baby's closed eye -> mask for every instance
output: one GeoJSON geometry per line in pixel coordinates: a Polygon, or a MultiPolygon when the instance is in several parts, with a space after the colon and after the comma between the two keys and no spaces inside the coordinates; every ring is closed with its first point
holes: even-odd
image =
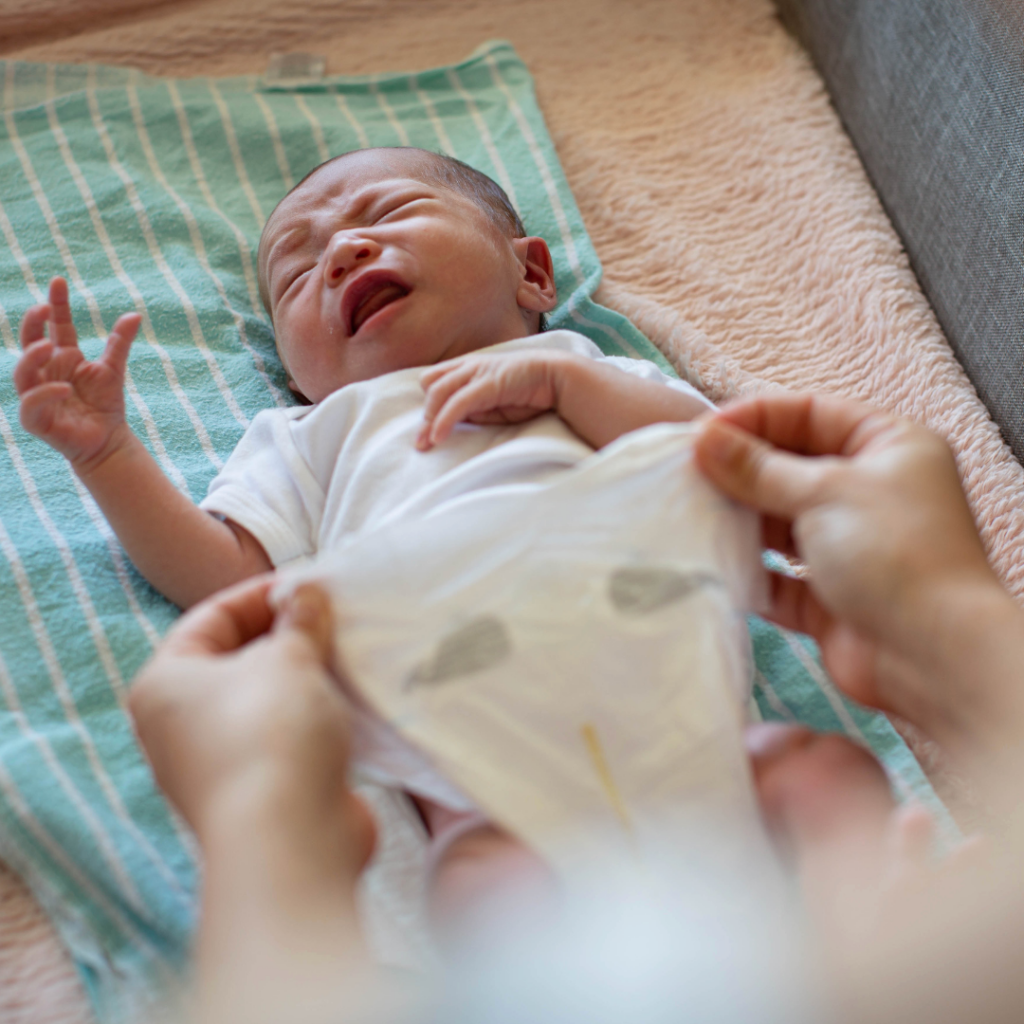
{"type": "Polygon", "coordinates": [[[383,204],[379,212],[374,215],[372,222],[376,224],[392,219],[396,219],[396,215],[406,215],[420,212],[424,204],[437,201],[428,196],[408,196],[383,204]]]}
{"type": "Polygon", "coordinates": [[[293,270],[291,270],[283,277],[283,281],[278,298],[282,297],[287,294],[298,281],[313,270],[313,266],[301,266],[293,270]]]}

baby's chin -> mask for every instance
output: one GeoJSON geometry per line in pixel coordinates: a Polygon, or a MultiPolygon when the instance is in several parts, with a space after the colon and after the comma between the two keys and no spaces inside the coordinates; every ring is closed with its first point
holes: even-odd
{"type": "Polygon", "coordinates": [[[368,323],[351,338],[338,339],[334,333],[327,331],[315,339],[311,348],[309,336],[305,339],[306,351],[345,352],[344,364],[290,370],[282,352],[295,349],[284,339],[278,338],[279,355],[286,370],[294,374],[289,380],[289,388],[301,403],[315,404],[343,387],[403,370],[428,366],[536,333],[540,329],[539,317],[506,318],[500,323],[474,324],[471,329],[463,319],[451,324],[447,318],[416,315],[420,310],[406,310],[392,323],[368,323]]]}
{"type": "MultiPolygon", "coordinates": [[[[287,385],[294,397],[302,404],[316,404],[332,394],[349,385],[364,382],[406,369],[430,365],[425,362],[413,359],[393,359],[367,362],[333,375],[327,374],[312,375],[295,380],[290,378],[287,385]]],[[[386,347],[386,340],[381,347],[386,347]]]]}

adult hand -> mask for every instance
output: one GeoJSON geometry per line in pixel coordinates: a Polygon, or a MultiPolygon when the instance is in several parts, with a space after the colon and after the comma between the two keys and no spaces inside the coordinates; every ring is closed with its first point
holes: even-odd
{"type": "Polygon", "coordinates": [[[707,420],[696,455],[701,468],[724,492],[763,513],[765,545],[800,557],[809,568],[808,582],[774,576],[772,617],[781,625],[811,633],[820,641],[826,664],[838,684],[856,699],[898,712],[929,729],[944,715],[962,713],[968,649],[979,645],[964,627],[993,616],[1019,630],[1021,616],[991,570],[962,490],[951,452],[943,441],[921,427],[851,401],[821,396],[772,394],[739,401],[707,420]]]}
{"type": "Polygon", "coordinates": [[[355,882],[373,847],[373,827],[367,809],[346,787],[350,727],[344,703],[326,670],[331,644],[331,616],[327,597],[314,586],[300,587],[276,617],[267,602],[270,576],[252,578],[201,603],[182,618],[135,680],[130,706],[159,785],[196,831],[204,857],[201,920],[197,939],[193,1024],[270,1024],[284,1019],[311,1024],[337,1019],[337,1010],[376,992],[356,919],[355,882]]]}
{"type": "Polygon", "coordinates": [[[264,575],[235,586],[196,606],[178,622],[134,682],[129,702],[138,733],[159,785],[204,842],[210,828],[234,812],[236,805],[266,800],[286,818],[343,823],[353,872],[363,866],[372,846],[372,825],[364,805],[348,791],[346,780],[349,750],[349,721],[344,701],[326,670],[332,642],[330,605],[324,593],[311,585],[299,588],[277,617],[266,601],[272,578],[264,575]]]}

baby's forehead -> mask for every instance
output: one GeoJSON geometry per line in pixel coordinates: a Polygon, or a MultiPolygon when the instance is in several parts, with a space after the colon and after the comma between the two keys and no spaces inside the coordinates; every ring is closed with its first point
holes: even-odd
{"type": "Polygon", "coordinates": [[[357,197],[360,192],[386,189],[393,183],[397,188],[403,181],[412,184],[430,184],[425,160],[416,160],[417,154],[408,155],[369,150],[353,152],[319,167],[286,196],[271,213],[264,226],[258,246],[257,269],[261,291],[266,302],[267,274],[276,260],[277,243],[284,235],[303,228],[319,211],[330,205],[357,197]]]}
{"type": "Polygon", "coordinates": [[[429,154],[411,154],[374,150],[353,152],[320,167],[283,199],[268,219],[266,235],[275,234],[330,203],[356,197],[361,193],[377,188],[400,187],[404,184],[419,184],[434,188],[437,184],[430,173],[429,154]]]}

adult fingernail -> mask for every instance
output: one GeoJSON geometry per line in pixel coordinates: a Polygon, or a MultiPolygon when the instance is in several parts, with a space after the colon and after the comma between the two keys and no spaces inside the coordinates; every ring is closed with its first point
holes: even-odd
{"type": "Polygon", "coordinates": [[[326,665],[330,660],[332,648],[333,617],[328,596],[319,586],[311,583],[299,585],[289,599],[278,622],[283,628],[297,632],[314,647],[318,659],[326,665]]]}
{"type": "Polygon", "coordinates": [[[285,616],[290,625],[301,629],[316,626],[322,614],[323,604],[323,597],[320,591],[312,584],[300,584],[291,596],[285,608],[285,616]]]}
{"type": "Polygon", "coordinates": [[[738,457],[745,449],[745,439],[737,430],[718,421],[711,421],[704,429],[700,442],[700,448],[705,457],[720,463],[729,463],[738,457]]]}

